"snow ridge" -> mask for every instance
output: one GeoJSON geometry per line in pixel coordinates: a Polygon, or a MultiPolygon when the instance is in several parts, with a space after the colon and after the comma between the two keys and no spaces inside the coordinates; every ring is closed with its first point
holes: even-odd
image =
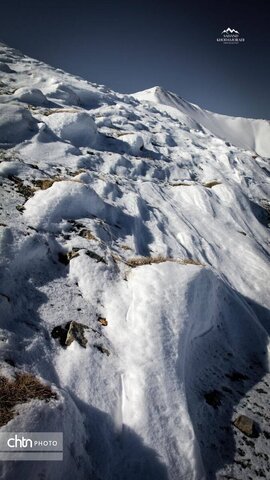
{"type": "Polygon", "coordinates": [[[206,129],[216,136],[233,144],[241,148],[252,150],[259,155],[270,158],[270,122],[266,120],[253,119],[227,116],[211,112],[206,110],[202,110],[199,106],[187,102],[173,93],[166,91],[160,87],[155,87],[132,95],[142,101],[151,101],[158,105],[158,107],[165,105],[178,111],[178,112],[170,110],[171,114],[177,116],[180,111],[181,118],[186,115],[186,123],[196,122],[202,127],[206,129]]]}

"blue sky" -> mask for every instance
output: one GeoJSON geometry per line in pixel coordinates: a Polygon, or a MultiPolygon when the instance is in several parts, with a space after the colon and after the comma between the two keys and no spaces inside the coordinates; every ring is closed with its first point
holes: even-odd
{"type": "Polygon", "coordinates": [[[7,0],[1,0],[1,40],[29,55],[98,83],[104,84],[117,91],[129,93],[159,85],[178,94],[188,100],[212,111],[228,114],[258,118],[270,118],[270,99],[269,88],[270,66],[270,38],[269,34],[270,12],[268,0],[176,1],[157,2],[150,0],[125,1],[57,0],[7,0]],[[237,29],[246,42],[240,45],[221,45],[215,40],[227,26],[237,29]]]}

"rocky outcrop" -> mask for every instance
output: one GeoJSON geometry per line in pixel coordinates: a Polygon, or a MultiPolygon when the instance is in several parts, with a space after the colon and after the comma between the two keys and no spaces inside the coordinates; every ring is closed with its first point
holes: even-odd
{"type": "Polygon", "coordinates": [[[84,334],[85,329],[90,329],[87,325],[82,324],[75,321],[71,321],[63,325],[56,326],[52,331],[51,334],[53,338],[58,339],[62,347],[66,347],[70,346],[75,339],[84,349],[88,341],[85,337],[84,334]]]}

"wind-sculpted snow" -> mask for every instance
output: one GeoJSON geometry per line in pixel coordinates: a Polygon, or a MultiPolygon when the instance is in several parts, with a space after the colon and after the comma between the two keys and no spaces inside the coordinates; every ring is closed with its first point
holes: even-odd
{"type": "MultiPolygon", "coordinates": [[[[155,446],[167,465],[169,478],[177,479],[180,471],[184,478],[203,478],[203,468],[196,435],[205,442],[205,449],[210,446],[207,442],[207,430],[211,424],[211,416],[201,399],[205,390],[225,382],[225,373],[230,369],[242,369],[245,364],[251,362],[259,350],[263,350],[267,339],[264,331],[258,324],[248,307],[209,269],[193,266],[183,266],[167,262],[162,265],[142,266],[130,274],[125,296],[126,309],[118,305],[119,294],[116,289],[122,289],[121,285],[108,292],[106,300],[110,320],[108,336],[119,353],[122,371],[121,378],[121,402],[119,415],[122,423],[127,423],[144,438],[147,443],[155,446]],[[228,365],[228,359],[231,354],[235,355],[228,365]],[[175,451],[174,461],[169,460],[175,451]],[[117,335],[119,331],[123,332],[121,336],[117,335]],[[212,371],[212,379],[208,373],[212,371]]],[[[209,450],[205,456],[208,462],[208,477],[216,465],[209,450]]],[[[229,422],[231,413],[226,413],[229,422]]]]}
{"type": "Polygon", "coordinates": [[[70,141],[73,145],[78,147],[87,146],[94,146],[96,141],[97,131],[95,123],[92,119],[87,113],[81,112],[68,112],[62,113],[58,111],[55,113],[50,115],[46,123],[49,128],[58,136],[63,140],[70,141]]]}
{"type": "Polygon", "coordinates": [[[53,104],[47,100],[44,94],[38,89],[34,89],[23,87],[18,89],[14,92],[14,96],[20,101],[34,106],[53,106],[53,104]]]}
{"type": "Polygon", "coordinates": [[[133,94],[134,97],[142,101],[149,101],[157,104],[157,108],[164,106],[168,106],[171,114],[178,116],[178,111],[181,119],[183,115],[184,121],[189,123],[193,121],[197,122],[201,126],[205,128],[218,137],[228,141],[241,148],[246,148],[254,151],[260,156],[270,157],[270,124],[269,120],[250,119],[246,118],[227,116],[203,110],[198,106],[187,102],[173,93],[164,91],[161,87],[155,87],[151,89],[133,94]],[[177,110],[177,113],[172,110],[177,110]]]}
{"type": "Polygon", "coordinates": [[[21,371],[30,372],[52,386],[58,397],[48,402],[36,400],[17,406],[17,414],[2,429],[12,431],[64,431],[64,462],[2,462],[1,479],[11,480],[15,478],[131,480],[208,480],[231,478],[260,480],[269,474],[269,426],[267,413],[270,321],[268,288],[269,278],[269,121],[228,117],[208,112],[158,87],[135,95],[122,95],[29,58],[6,46],[0,45],[1,92],[0,145],[1,204],[0,358],[2,375],[10,377],[21,371]],[[259,438],[247,439],[232,423],[236,416],[244,413],[256,422],[259,438]],[[52,332],[63,332],[73,321],[83,325],[84,341],[61,342],[52,332]]]}
{"type": "Polygon", "coordinates": [[[0,143],[3,146],[12,146],[17,143],[19,143],[31,137],[38,131],[37,126],[37,121],[33,118],[31,114],[27,109],[22,106],[18,105],[12,105],[0,105],[0,143]]]}
{"type": "Polygon", "coordinates": [[[24,216],[29,224],[37,228],[41,228],[48,231],[59,223],[65,219],[74,219],[99,214],[100,216],[105,204],[91,188],[76,181],[62,181],[60,182],[55,182],[51,187],[46,190],[37,192],[33,198],[29,199],[26,205],[24,216]]]}

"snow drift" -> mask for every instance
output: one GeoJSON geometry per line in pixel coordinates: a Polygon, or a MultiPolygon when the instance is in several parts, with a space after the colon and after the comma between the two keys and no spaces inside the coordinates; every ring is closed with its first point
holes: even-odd
{"type": "Polygon", "coordinates": [[[89,146],[94,146],[96,141],[97,131],[95,123],[93,119],[87,113],[81,112],[67,112],[63,113],[57,112],[50,115],[47,120],[46,123],[53,132],[62,139],[69,141],[76,147],[89,146]]]}
{"type": "Polygon", "coordinates": [[[5,145],[10,146],[19,143],[25,140],[30,138],[33,134],[37,132],[37,122],[32,116],[30,112],[25,108],[21,106],[17,105],[0,105],[0,142],[4,147],[5,145]]]}

